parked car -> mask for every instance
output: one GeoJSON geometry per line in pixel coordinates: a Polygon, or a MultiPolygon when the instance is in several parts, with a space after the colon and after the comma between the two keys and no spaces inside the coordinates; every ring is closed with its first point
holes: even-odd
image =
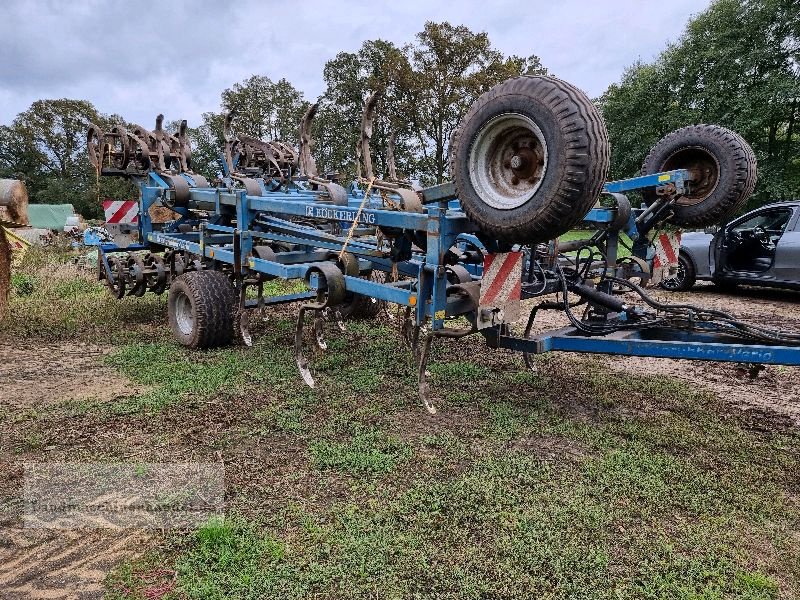
{"type": "Polygon", "coordinates": [[[710,232],[686,232],[682,235],[678,270],[674,277],[664,280],[661,284],[663,288],[674,291],[689,290],[697,280],[709,280],[721,286],[734,286],[740,284],[796,289],[800,289],[800,200],[775,203],[761,207],[729,222],[714,233],[710,232]]]}

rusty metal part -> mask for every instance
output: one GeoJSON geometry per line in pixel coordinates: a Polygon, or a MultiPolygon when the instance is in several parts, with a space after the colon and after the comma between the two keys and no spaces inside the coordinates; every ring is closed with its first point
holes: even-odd
{"type": "Polygon", "coordinates": [[[165,291],[168,283],[168,272],[165,266],[164,259],[159,254],[148,253],[144,258],[144,265],[147,272],[147,290],[160,296],[165,291]]]}
{"type": "Polygon", "coordinates": [[[102,164],[102,157],[106,136],[100,127],[94,124],[90,123],[87,133],[87,152],[90,163],[96,170],[101,168],[102,164]]]}
{"type": "Polygon", "coordinates": [[[446,291],[447,296],[458,296],[467,301],[467,312],[473,312],[478,310],[480,297],[480,281],[469,281],[449,286],[446,291]]]}
{"type": "MultiPolygon", "coordinates": [[[[191,154],[191,145],[188,139],[187,133],[188,125],[185,119],[180,122],[178,133],[176,137],[178,145],[177,149],[177,153],[182,171],[191,171],[192,167],[191,154]]],[[[208,187],[207,186],[197,186],[200,187],[208,187]]],[[[173,151],[173,156],[176,154],[173,151]]]]}
{"type": "Polygon", "coordinates": [[[360,133],[359,148],[361,160],[364,166],[364,177],[369,180],[373,179],[374,175],[370,149],[370,143],[373,133],[373,125],[376,106],[381,94],[378,90],[370,94],[367,98],[363,109],[360,133]]]}
{"type": "Polygon", "coordinates": [[[387,154],[386,158],[388,175],[390,181],[398,181],[395,159],[395,135],[393,131],[389,136],[387,144],[387,154]]]}
{"type": "Polygon", "coordinates": [[[230,175],[232,179],[242,184],[245,189],[248,196],[261,196],[262,192],[261,188],[256,180],[251,178],[234,175],[230,175]]]}
{"type": "Polygon", "coordinates": [[[127,278],[132,287],[128,290],[128,295],[142,297],[147,291],[147,284],[146,269],[143,257],[135,253],[128,255],[127,264],[127,278]]]}
{"type": "Polygon", "coordinates": [[[223,127],[224,145],[224,158],[229,171],[230,172],[235,172],[234,157],[240,153],[239,148],[240,144],[239,140],[234,136],[231,130],[231,125],[234,114],[233,112],[229,112],[225,116],[223,127]]]}
{"type": "Polygon", "coordinates": [[[156,125],[155,129],[152,133],[152,140],[151,153],[154,149],[157,163],[161,169],[168,169],[172,168],[172,157],[170,151],[170,136],[163,129],[164,114],[159,114],[156,118],[156,125]]]}
{"type": "Polygon", "coordinates": [[[401,209],[407,212],[422,213],[423,211],[423,205],[418,193],[412,190],[403,188],[399,188],[393,191],[401,197],[401,209]]]}
{"type": "MultiPolygon", "coordinates": [[[[253,254],[256,258],[272,262],[277,261],[277,256],[274,250],[270,246],[264,245],[260,245],[252,247],[253,254]]],[[[258,281],[267,281],[275,279],[277,277],[262,273],[258,273],[258,281]]]]}
{"type": "Polygon", "coordinates": [[[121,258],[117,256],[108,256],[108,270],[105,274],[105,282],[111,293],[115,298],[120,299],[125,296],[127,282],[126,279],[126,268],[125,261],[121,258]]]}
{"type": "Polygon", "coordinates": [[[463,284],[472,282],[472,277],[468,270],[462,265],[457,264],[446,267],[446,270],[448,282],[452,284],[463,284]]]}
{"type": "Polygon", "coordinates": [[[190,198],[190,187],[186,179],[179,175],[168,173],[158,173],[161,177],[171,188],[174,192],[174,199],[167,200],[166,197],[163,201],[164,205],[169,208],[180,207],[184,207],[188,206],[190,198]]]}
{"type": "MultiPolygon", "coordinates": [[[[131,150],[131,157],[134,161],[135,166],[141,171],[148,171],[153,163],[149,146],[146,141],[139,136],[134,132],[124,130],[121,126],[120,130],[125,132],[128,140],[128,144],[131,150]]],[[[138,128],[137,130],[141,132],[138,128]]]]}
{"type": "Polygon", "coordinates": [[[318,347],[324,349],[325,345],[322,336],[322,329],[324,322],[321,311],[326,308],[340,303],[345,299],[346,293],[344,276],[335,263],[331,262],[316,263],[308,269],[305,282],[310,283],[313,274],[321,280],[316,302],[301,305],[295,330],[294,347],[297,366],[305,383],[310,387],[315,387],[315,382],[309,368],[309,362],[303,352],[303,332],[306,312],[310,310],[315,312],[315,337],[318,347]]]}
{"type": "Polygon", "coordinates": [[[631,213],[631,205],[629,200],[625,194],[617,193],[610,193],[609,195],[613,197],[617,207],[617,212],[614,220],[610,225],[608,229],[611,231],[619,231],[625,228],[629,221],[631,213]]]}
{"type": "Polygon", "coordinates": [[[427,335],[421,347],[421,351],[419,356],[418,375],[418,385],[419,397],[426,409],[431,414],[436,414],[437,410],[431,398],[430,391],[430,387],[427,381],[427,365],[430,357],[432,344],[434,338],[442,338],[459,339],[471,334],[479,332],[474,324],[468,329],[443,329],[432,331],[427,335]]]}
{"type": "Polygon", "coordinates": [[[203,176],[199,174],[195,173],[188,173],[194,182],[196,188],[206,188],[210,187],[208,180],[203,176]]]}
{"type": "Polygon", "coordinates": [[[300,121],[299,130],[300,143],[299,152],[299,172],[301,176],[318,177],[317,167],[310,150],[311,144],[311,125],[319,107],[319,103],[313,103],[307,110],[300,121]]]}
{"type": "Polygon", "coordinates": [[[342,186],[333,182],[315,177],[309,179],[309,182],[321,187],[327,195],[327,199],[329,199],[332,204],[340,206],[347,206],[348,202],[348,197],[347,190],[342,186]]]}
{"type": "Polygon", "coordinates": [[[618,270],[617,277],[628,280],[634,279],[638,279],[642,288],[646,286],[651,277],[651,269],[648,262],[636,256],[630,255],[619,259],[617,264],[618,270]]]}
{"type": "Polygon", "coordinates": [[[678,169],[687,169],[690,173],[689,190],[677,200],[677,204],[684,206],[689,206],[697,204],[709,197],[717,187],[720,176],[720,167],[719,163],[712,153],[700,146],[693,146],[679,149],[667,158],[661,170],[666,171],[678,169]]]}

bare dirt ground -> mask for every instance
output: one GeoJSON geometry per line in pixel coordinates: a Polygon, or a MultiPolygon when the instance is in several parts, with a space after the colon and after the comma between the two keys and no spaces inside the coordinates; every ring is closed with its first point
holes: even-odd
{"type": "MultiPolygon", "coordinates": [[[[105,574],[120,561],[137,553],[151,536],[140,531],[85,529],[30,529],[20,526],[18,505],[5,494],[0,499],[0,598],[51,598],[78,599],[102,597],[105,574]]],[[[0,408],[6,415],[20,415],[30,411],[39,411],[71,401],[108,401],[137,392],[139,388],[101,361],[110,348],[76,342],[31,344],[4,340],[0,344],[0,408]]],[[[0,460],[0,468],[6,481],[22,469],[21,465],[0,460]]],[[[26,452],[20,458],[31,460],[35,457],[26,452]]],[[[48,460],[42,453],[40,449],[38,460],[48,460]]]]}
{"type": "MultiPolygon", "coordinates": [[[[752,378],[745,366],[732,363],[678,360],[643,357],[600,357],[603,363],[612,369],[630,373],[667,375],[694,383],[716,394],[732,408],[744,410],[757,419],[763,417],[763,413],[776,418],[770,420],[786,421],[794,425],[800,425],[800,369],[792,367],[768,366],[752,378]]],[[[661,302],[677,304],[684,303],[727,312],[743,320],[767,326],[774,329],[800,332],[800,292],[751,288],[740,288],[733,292],[723,292],[710,285],[699,284],[693,291],[680,293],[671,293],[660,290],[650,290],[651,294],[661,302]]],[[[561,311],[546,311],[537,316],[536,332],[569,324],[561,311]]]]}
{"type": "Polygon", "coordinates": [[[7,411],[13,408],[35,408],[66,401],[87,400],[112,400],[117,397],[136,393],[137,389],[131,382],[100,361],[109,352],[110,348],[77,342],[43,343],[17,342],[5,339],[0,345],[0,406],[7,411]]]}

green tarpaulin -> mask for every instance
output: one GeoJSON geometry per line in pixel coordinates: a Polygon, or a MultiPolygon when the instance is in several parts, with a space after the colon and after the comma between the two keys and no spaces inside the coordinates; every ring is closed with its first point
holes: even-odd
{"type": "Polygon", "coordinates": [[[75,214],[73,206],[69,204],[53,205],[55,204],[29,204],[28,207],[30,226],[34,228],[39,228],[62,231],[68,217],[75,214]]]}

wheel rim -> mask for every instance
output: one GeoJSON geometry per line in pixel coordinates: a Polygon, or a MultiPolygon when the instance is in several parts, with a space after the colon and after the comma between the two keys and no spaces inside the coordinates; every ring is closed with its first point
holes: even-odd
{"type": "Polygon", "coordinates": [[[487,122],[477,134],[469,152],[470,180],[479,197],[491,207],[503,210],[515,209],[526,203],[539,189],[548,165],[547,145],[542,131],[536,123],[528,117],[517,113],[511,113],[497,116],[487,122]]]}
{"type": "Polygon", "coordinates": [[[664,279],[662,283],[663,287],[670,290],[679,289],[683,285],[686,275],[686,270],[684,265],[682,261],[678,261],[677,271],[674,277],[664,279]]]}
{"type": "Polygon", "coordinates": [[[720,175],[720,165],[716,158],[704,148],[697,146],[680,149],[671,155],[664,163],[662,170],[667,171],[679,169],[687,169],[690,173],[690,190],[677,200],[677,204],[685,206],[696,205],[710,196],[718,186],[720,175]]]}
{"type": "Polygon", "coordinates": [[[176,324],[181,334],[186,335],[191,335],[194,329],[194,317],[192,309],[192,304],[190,299],[185,293],[179,293],[175,300],[174,307],[176,324]]]}

